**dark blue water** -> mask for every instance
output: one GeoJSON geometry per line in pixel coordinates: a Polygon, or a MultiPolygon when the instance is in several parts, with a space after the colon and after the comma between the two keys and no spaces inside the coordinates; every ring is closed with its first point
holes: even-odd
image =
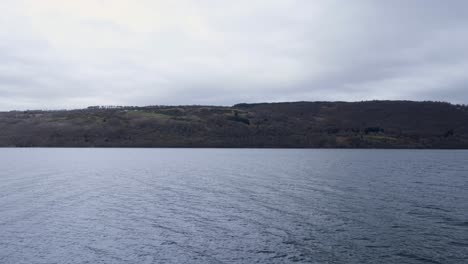
{"type": "Polygon", "coordinates": [[[0,263],[294,263],[468,263],[468,151],[346,150],[252,150],[192,149],[0,149],[0,263]]]}

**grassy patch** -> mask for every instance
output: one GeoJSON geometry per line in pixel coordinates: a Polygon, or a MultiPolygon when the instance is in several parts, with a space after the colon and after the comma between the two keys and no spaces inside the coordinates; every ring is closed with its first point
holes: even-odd
{"type": "Polygon", "coordinates": [[[398,139],[394,137],[384,136],[367,136],[366,138],[370,140],[377,141],[398,141],[398,139]]]}
{"type": "Polygon", "coordinates": [[[130,117],[134,117],[158,119],[164,120],[169,119],[172,117],[169,115],[153,112],[137,111],[136,111],[132,111],[127,113],[127,115],[130,117]]]}

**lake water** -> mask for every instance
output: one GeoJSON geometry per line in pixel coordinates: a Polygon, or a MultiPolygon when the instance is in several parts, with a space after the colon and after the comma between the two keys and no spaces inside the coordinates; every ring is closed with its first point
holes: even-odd
{"type": "Polygon", "coordinates": [[[376,150],[291,150],[217,149],[0,149],[0,263],[270,263],[468,263],[468,151],[376,150]]]}

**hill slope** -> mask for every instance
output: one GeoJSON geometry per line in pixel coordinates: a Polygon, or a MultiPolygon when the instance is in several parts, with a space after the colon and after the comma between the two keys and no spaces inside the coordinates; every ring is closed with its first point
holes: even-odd
{"type": "Polygon", "coordinates": [[[16,111],[0,113],[0,146],[5,147],[203,147],[295,147],[303,148],[314,147],[369,148],[468,148],[468,107],[436,102],[385,101],[369,101],[367,102],[306,102],[284,103],[240,104],[231,107],[203,106],[169,106],[123,107],[107,109],[92,107],[80,110],[60,111],[16,111]]]}

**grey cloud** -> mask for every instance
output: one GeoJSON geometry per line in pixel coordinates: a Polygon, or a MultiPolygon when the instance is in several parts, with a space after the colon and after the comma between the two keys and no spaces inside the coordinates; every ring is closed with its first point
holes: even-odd
{"type": "MultiPolygon", "coordinates": [[[[0,109],[83,107],[96,104],[221,104],[226,105],[243,102],[294,100],[356,100],[379,99],[441,100],[468,103],[467,82],[464,72],[468,72],[468,54],[464,51],[468,43],[468,2],[460,0],[445,2],[433,0],[355,1],[262,1],[240,1],[235,4],[208,0],[197,2],[178,0],[173,7],[153,6],[152,1],[142,1],[138,3],[149,9],[161,8],[181,19],[142,17],[122,17],[112,14],[101,14],[102,10],[83,11],[70,19],[66,15],[48,18],[41,12],[23,13],[27,8],[11,8],[12,12],[0,20],[0,100],[0,109]],[[149,27],[140,31],[139,26],[149,27]]],[[[126,1],[127,5],[135,5],[134,1],[126,1]]],[[[33,11],[38,8],[29,3],[33,11]]],[[[46,0],[43,5],[52,5],[46,0]]],[[[109,5],[113,2],[102,1],[109,5]]]]}

